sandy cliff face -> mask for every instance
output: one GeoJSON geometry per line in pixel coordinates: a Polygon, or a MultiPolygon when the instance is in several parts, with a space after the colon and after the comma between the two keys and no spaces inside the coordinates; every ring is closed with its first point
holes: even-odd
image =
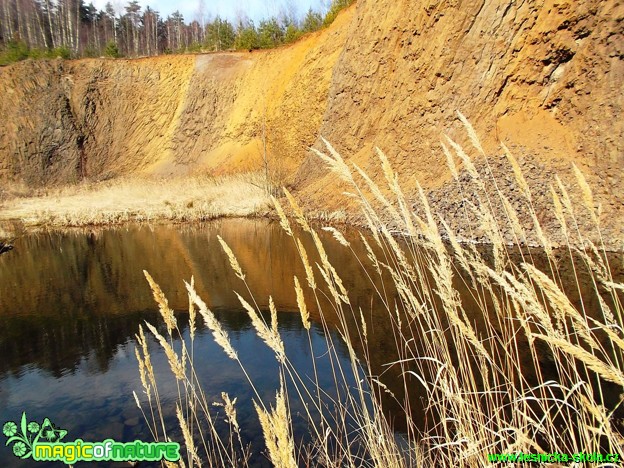
{"type": "Polygon", "coordinates": [[[0,116],[0,178],[22,178],[32,184],[112,177],[126,173],[175,174],[200,171],[229,172],[259,168],[264,145],[295,175],[296,187],[309,206],[333,211],[345,208],[334,179],[307,150],[322,134],[348,159],[355,161],[375,177],[380,177],[372,148],[382,147],[400,174],[407,193],[413,192],[417,178],[430,193],[431,199],[452,217],[458,214],[459,197],[438,144],[442,131],[466,144],[465,133],[454,111],[464,112],[482,137],[492,170],[503,178],[502,190],[514,200],[515,183],[506,177],[497,142],[504,141],[519,159],[539,202],[549,198],[546,182],[553,171],[567,174],[574,160],[597,188],[596,201],[602,203],[606,219],[621,224],[624,198],[622,183],[624,122],[622,118],[624,70],[624,6],[619,1],[511,0],[505,1],[362,0],[343,13],[330,29],[313,35],[296,44],[273,51],[163,57],[137,60],[102,60],[25,62],[0,70],[0,116]]]}
{"type": "Polygon", "coordinates": [[[559,0],[525,1],[410,1],[383,0],[374,2],[360,1],[342,57],[335,69],[328,112],[322,132],[352,154],[374,143],[380,144],[399,159],[423,152],[429,142],[437,143],[439,131],[457,127],[454,111],[461,110],[481,132],[541,152],[544,138],[551,140],[549,156],[560,153],[609,165],[624,162],[621,143],[624,132],[624,121],[620,118],[624,99],[622,88],[624,77],[624,5],[616,1],[567,2],[559,0]],[[354,129],[345,135],[341,127],[354,129]]]}
{"type": "Polygon", "coordinates": [[[0,70],[0,115],[4,116],[0,130],[0,178],[21,179],[32,185],[114,177],[124,174],[141,173],[166,175],[201,171],[228,172],[259,169],[265,142],[270,153],[279,153],[291,169],[298,165],[315,139],[328,102],[328,91],[333,69],[345,40],[350,15],[342,15],[333,29],[311,35],[296,44],[277,50],[185,56],[167,56],[134,60],[26,61],[0,70]]]}
{"type": "MultiPolygon", "coordinates": [[[[588,176],[604,209],[623,225],[622,171],[624,160],[622,108],[624,104],[624,5],[616,0],[576,2],[556,0],[526,1],[453,0],[447,1],[382,0],[358,2],[341,59],[335,66],[327,111],[320,131],[340,152],[380,178],[372,147],[382,148],[392,162],[408,192],[414,190],[416,178],[431,192],[431,199],[451,218],[462,220],[458,187],[453,182],[439,143],[443,131],[469,147],[455,110],[465,113],[483,139],[493,171],[503,178],[501,188],[513,201],[518,199],[517,187],[504,174],[509,166],[497,156],[503,153],[497,143],[503,140],[520,161],[539,204],[549,198],[548,187],[553,170],[567,176],[573,160],[588,176]]],[[[301,173],[308,199],[329,201],[324,195],[332,181],[312,164],[304,165],[301,173]]],[[[337,201],[331,209],[340,209],[337,201]]]]}
{"type": "Polygon", "coordinates": [[[193,67],[192,59],[183,57],[173,60],[135,61],[25,62],[0,72],[1,92],[6,97],[0,105],[2,114],[6,116],[6,123],[0,131],[0,149],[2,153],[3,175],[10,177],[21,176],[30,184],[77,181],[84,176],[101,176],[115,175],[141,168],[155,157],[162,157],[170,152],[170,138],[176,127],[175,115],[182,103],[180,90],[188,86],[188,76],[193,67]]]}

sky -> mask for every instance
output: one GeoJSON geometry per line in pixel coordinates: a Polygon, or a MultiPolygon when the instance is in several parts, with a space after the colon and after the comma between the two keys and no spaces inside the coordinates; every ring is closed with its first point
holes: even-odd
{"type": "MultiPolygon", "coordinates": [[[[326,11],[330,0],[203,0],[206,19],[217,15],[232,20],[242,13],[256,22],[261,19],[279,15],[283,11],[288,11],[288,4],[298,18],[303,16],[310,7],[318,11],[326,11]]],[[[200,0],[138,0],[144,10],[147,5],[156,10],[165,17],[178,9],[183,15],[186,23],[198,18],[200,0]]],[[[121,0],[91,0],[98,10],[104,9],[105,4],[110,1],[118,12],[123,12],[128,1],[121,0]]]]}

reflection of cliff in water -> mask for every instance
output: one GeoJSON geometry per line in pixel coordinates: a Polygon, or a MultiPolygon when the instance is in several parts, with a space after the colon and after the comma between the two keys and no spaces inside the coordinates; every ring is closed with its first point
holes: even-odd
{"type": "MultiPolygon", "coordinates": [[[[413,362],[388,365],[411,356],[427,356],[425,336],[414,335],[408,330],[409,346],[399,339],[404,347],[402,357],[398,354],[396,342],[396,326],[392,326],[386,313],[373,313],[367,329],[375,331],[368,338],[368,355],[370,359],[370,374],[383,382],[391,393],[379,391],[384,409],[396,430],[406,431],[405,408],[408,408],[413,423],[423,430],[427,421],[425,409],[427,402],[427,395],[421,382],[407,371],[413,371],[429,382],[435,380],[435,375],[423,375],[413,362]],[[405,399],[407,388],[409,401],[405,399]]],[[[574,269],[565,250],[554,253],[557,260],[557,272],[564,292],[578,311],[583,307],[592,318],[603,320],[599,299],[588,267],[578,256],[574,256],[574,269]]],[[[476,298],[481,293],[489,316],[488,322],[497,329],[499,324],[492,301],[483,290],[477,292],[469,277],[457,267],[453,287],[457,291],[468,320],[473,324],[478,336],[483,328],[486,315],[476,298]]],[[[610,410],[615,410],[618,417],[624,419],[624,408],[620,403],[621,387],[610,382],[601,381],[601,390],[595,390],[595,400],[610,410]]],[[[539,358],[541,379],[558,381],[560,377],[551,352],[546,344],[538,342],[536,346],[541,352],[539,358]]],[[[530,354],[526,353],[522,356],[518,367],[524,370],[522,376],[531,388],[541,383],[533,371],[533,363],[530,354]]],[[[525,261],[531,261],[543,272],[550,272],[547,258],[538,249],[523,249],[525,261]]],[[[621,282],[624,277],[624,263],[621,255],[609,255],[609,262],[614,279],[621,282]]],[[[491,340],[484,344],[493,354],[505,352],[503,344],[491,340]]],[[[518,323],[519,332],[517,336],[517,346],[521,349],[529,346],[525,336],[518,323]]],[[[521,253],[515,249],[509,253],[512,260],[517,266],[523,261],[521,253]]],[[[455,366],[460,359],[469,359],[476,363],[471,356],[459,356],[451,351],[451,365],[455,366]]],[[[493,264],[489,247],[479,247],[485,259],[493,264]]],[[[613,298],[601,291],[602,299],[613,309],[613,298]]],[[[365,353],[361,345],[356,339],[354,347],[359,357],[365,353]]],[[[386,290],[391,297],[396,296],[388,281],[384,280],[386,290]]],[[[433,296],[437,311],[442,307],[438,296],[433,296]]],[[[411,319],[402,311],[403,328],[411,319]]],[[[451,325],[443,319],[442,328],[449,331],[451,325]]],[[[590,383],[595,382],[595,374],[584,379],[590,383]]],[[[584,375],[585,369],[579,364],[579,375],[584,375]]],[[[620,301],[624,301],[624,294],[619,293],[620,301]]],[[[366,299],[360,298],[359,304],[365,303],[366,299]]],[[[433,285],[433,279],[429,277],[429,284],[433,285]]]]}
{"type": "MultiPolygon", "coordinates": [[[[281,311],[297,311],[293,282],[294,274],[304,283],[305,274],[292,239],[286,235],[277,223],[261,220],[223,220],[197,227],[157,226],[153,228],[134,226],[121,229],[96,230],[85,233],[68,232],[23,237],[17,242],[15,251],[0,260],[0,373],[19,373],[23,366],[33,365],[56,376],[72,371],[85,358],[94,372],[105,372],[117,349],[133,337],[143,320],[157,321],[158,313],[142,270],[147,270],[161,286],[173,308],[185,318],[188,302],[183,280],[194,276],[197,290],[211,308],[222,311],[219,315],[226,328],[233,332],[249,327],[248,319],[242,314],[227,312],[241,309],[233,291],[245,292],[245,286],[234,275],[217,239],[220,234],[232,248],[246,274],[249,286],[261,307],[266,307],[270,294],[281,311]]],[[[372,375],[382,375],[381,379],[402,402],[404,391],[401,367],[384,365],[398,359],[393,327],[367,276],[352,252],[321,231],[330,258],[342,278],[356,313],[361,308],[368,323],[368,344],[372,375]]],[[[472,296],[471,288],[458,274],[455,286],[460,293],[467,315],[478,325],[484,318],[472,296]]],[[[586,271],[579,262],[575,270],[580,279],[586,308],[597,312],[599,304],[586,271]]],[[[562,257],[559,267],[563,284],[575,285],[575,272],[562,257]]],[[[366,260],[366,251],[354,232],[346,234],[358,258],[366,260]]],[[[384,406],[394,417],[403,414],[398,402],[384,394],[384,406]]],[[[408,380],[414,410],[420,406],[417,379],[408,380]]],[[[338,326],[330,305],[321,303],[328,324],[338,326]]],[[[300,233],[313,265],[318,260],[313,254],[314,249],[307,235],[300,233]]],[[[387,277],[383,281],[390,304],[397,300],[387,277]]],[[[296,314],[292,320],[281,319],[281,326],[294,327],[301,326],[296,314]]],[[[575,286],[565,290],[577,307],[579,294],[575,286]]],[[[621,260],[612,263],[615,276],[622,277],[622,264],[621,260]]],[[[310,297],[307,303],[313,319],[320,320],[310,297]]],[[[347,316],[348,326],[355,330],[356,319],[347,316]]],[[[356,339],[356,351],[361,357],[364,351],[356,339]]],[[[544,368],[548,371],[548,357],[545,353],[544,368]]],[[[415,337],[414,345],[418,350],[420,337],[415,337]]],[[[542,261],[534,252],[534,259],[542,261]]]]}
{"type": "MultiPolygon", "coordinates": [[[[161,226],[152,228],[134,226],[118,229],[42,234],[22,237],[11,255],[0,258],[0,352],[3,357],[0,372],[18,372],[21,366],[34,365],[57,376],[73,369],[84,358],[92,362],[94,371],[104,372],[117,347],[132,338],[143,320],[157,320],[157,309],[142,271],[148,270],[161,286],[174,310],[185,311],[189,305],[183,281],[194,277],[197,290],[213,309],[241,309],[233,291],[244,291],[244,284],[235,277],[216,237],[220,235],[230,244],[246,272],[249,285],[261,306],[267,306],[270,293],[281,310],[297,310],[292,275],[304,276],[291,238],[285,235],[277,224],[265,221],[231,220],[196,228],[161,226]]],[[[232,314],[226,325],[235,330],[237,326],[247,326],[236,319],[239,314],[232,314]]],[[[344,282],[354,290],[357,281],[355,277],[344,282]]],[[[355,259],[347,263],[350,269],[356,269],[355,259]]]]}

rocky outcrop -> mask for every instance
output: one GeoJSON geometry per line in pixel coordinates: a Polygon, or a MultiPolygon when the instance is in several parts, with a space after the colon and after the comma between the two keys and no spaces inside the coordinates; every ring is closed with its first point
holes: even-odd
{"type": "MultiPolygon", "coordinates": [[[[284,171],[295,176],[291,181],[309,209],[349,213],[336,180],[307,149],[312,143],[321,148],[320,135],[330,140],[347,160],[356,162],[376,180],[383,180],[372,148],[382,148],[399,174],[408,197],[415,193],[417,179],[431,195],[431,199],[452,218],[463,198],[455,186],[438,143],[443,131],[469,148],[465,130],[454,111],[461,110],[475,126],[492,161],[500,161],[499,140],[505,143],[528,170],[537,200],[548,199],[552,173],[560,173],[573,189],[574,178],[568,177],[572,161],[579,166],[595,189],[595,202],[601,205],[604,220],[621,232],[624,224],[623,152],[624,6],[617,0],[568,1],[564,0],[361,0],[341,14],[332,27],[279,50],[122,60],[25,62],[0,70],[0,113],[5,119],[0,128],[0,179],[24,179],[32,185],[111,177],[131,173],[167,175],[200,172],[222,173],[258,169],[265,150],[284,171]]],[[[504,178],[504,162],[495,162],[504,178]]],[[[511,203],[519,202],[510,189],[511,203]]]]}
{"type": "Polygon", "coordinates": [[[459,127],[454,110],[462,111],[482,135],[521,145],[546,157],[560,155],[612,167],[623,163],[622,141],[624,125],[621,115],[624,98],[621,85],[624,80],[624,6],[616,1],[565,2],[560,0],[490,1],[486,0],[446,1],[359,1],[343,54],[334,71],[328,111],[321,132],[348,154],[356,154],[377,144],[400,163],[411,167],[420,161],[424,179],[444,176],[444,168],[432,173],[432,161],[427,161],[430,145],[435,144],[441,131],[453,131],[459,127]]]}
{"type": "MultiPolygon", "coordinates": [[[[382,148],[401,177],[404,190],[414,194],[416,179],[432,194],[431,200],[455,223],[458,232],[466,231],[464,216],[455,216],[464,196],[454,183],[439,144],[443,132],[472,150],[455,110],[465,114],[482,138],[485,149],[499,168],[499,176],[510,169],[500,158],[499,140],[508,146],[530,174],[529,181],[538,200],[548,201],[553,173],[560,173],[574,193],[575,178],[569,176],[572,161],[587,175],[597,203],[602,205],[604,220],[622,234],[624,222],[624,194],[622,190],[624,159],[624,121],[621,116],[624,103],[624,5],[617,1],[514,0],[498,1],[483,0],[445,1],[382,0],[358,2],[341,59],[335,66],[328,106],[320,131],[346,158],[356,162],[378,181],[383,181],[373,147],[382,148]]],[[[326,211],[341,210],[344,202],[328,195],[328,186],[335,186],[335,178],[320,168],[313,157],[300,171],[303,198],[313,207],[322,201],[326,211]]],[[[517,190],[509,197],[522,207],[517,190]]],[[[543,204],[540,211],[549,211],[543,204]]]]}

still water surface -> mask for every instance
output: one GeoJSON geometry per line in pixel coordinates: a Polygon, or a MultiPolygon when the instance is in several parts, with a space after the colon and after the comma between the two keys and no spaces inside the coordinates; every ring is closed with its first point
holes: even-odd
{"type": "MultiPolygon", "coordinates": [[[[285,235],[277,223],[260,220],[223,220],[196,227],[180,226],[131,226],[121,229],[41,234],[22,237],[11,254],[0,256],[0,424],[8,420],[18,421],[24,410],[29,420],[42,421],[45,417],[69,432],[66,439],[133,441],[137,439],[152,440],[131,392],[142,393],[134,350],[139,323],[162,323],[142,270],[149,271],[162,288],[183,324],[187,319],[188,301],[183,282],[194,276],[197,290],[230,334],[233,345],[266,402],[273,402],[279,385],[278,368],[273,354],[257,336],[233,291],[245,292],[244,284],[234,275],[216,237],[219,233],[232,248],[247,275],[247,281],[261,308],[266,307],[271,293],[279,310],[279,329],[289,358],[302,375],[313,375],[308,335],[297,312],[292,275],[305,276],[291,238],[285,235]]],[[[251,403],[254,395],[238,365],[226,357],[207,330],[201,329],[195,343],[195,355],[208,401],[220,401],[222,390],[237,398],[238,417],[245,441],[254,444],[256,465],[266,465],[259,424],[251,403]]],[[[330,240],[329,253],[343,275],[345,286],[357,296],[370,298],[372,290],[364,288],[361,269],[350,252],[330,240]]],[[[331,393],[334,387],[324,330],[317,321],[312,327],[312,345],[321,385],[331,393]]],[[[158,377],[171,374],[165,356],[151,340],[152,360],[158,377]]],[[[170,378],[158,389],[167,408],[178,393],[170,378]]],[[[8,447],[0,447],[0,466],[21,466],[8,447]]],[[[343,365],[348,355],[337,335],[332,337],[343,365]]],[[[292,421],[299,436],[307,432],[306,421],[302,418],[292,421]]],[[[177,426],[172,412],[171,427],[177,426]]]]}
{"type": "MultiPolygon", "coordinates": [[[[161,286],[187,335],[188,300],[183,281],[194,277],[197,290],[227,330],[233,344],[265,402],[273,402],[279,385],[278,368],[273,354],[256,335],[234,292],[246,292],[245,285],[234,275],[216,237],[220,234],[233,250],[247,276],[248,284],[261,308],[266,308],[271,294],[279,311],[279,330],[290,359],[302,376],[313,374],[309,339],[298,315],[292,277],[306,278],[293,242],[276,223],[267,220],[219,220],[201,226],[129,226],[124,228],[30,235],[19,240],[14,251],[0,257],[0,424],[8,420],[16,421],[25,410],[29,420],[41,421],[46,417],[69,432],[66,440],[80,439],[98,441],[110,438],[126,442],[140,439],[151,442],[150,433],[131,393],[142,394],[135,355],[135,334],[144,320],[163,326],[142,270],[148,270],[161,286]]],[[[368,321],[371,373],[384,373],[384,380],[401,400],[402,380],[383,364],[393,360],[396,350],[391,326],[375,296],[373,286],[352,252],[321,232],[328,254],[348,290],[355,310],[362,308],[368,321]]],[[[251,402],[255,396],[237,364],[226,357],[207,330],[201,328],[194,344],[197,367],[209,401],[220,401],[221,391],[237,398],[238,417],[245,442],[254,445],[254,466],[267,466],[259,424],[251,402]]],[[[321,385],[332,396],[335,392],[326,338],[317,311],[312,310],[312,347],[321,385]]],[[[170,427],[178,426],[172,410],[177,391],[172,379],[164,379],[159,390],[165,406],[170,408],[170,427]]],[[[158,377],[171,374],[165,356],[151,340],[152,360],[158,377]]],[[[8,447],[0,446],[0,466],[34,466],[33,462],[20,464],[8,447]]],[[[348,370],[348,352],[335,332],[331,333],[338,361],[348,370]]],[[[402,425],[399,406],[391,400],[383,402],[399,431],[402,425]]],[[[293,405],[295,435],[298,439],[308,432],[306,420],[295,417],[300,408],[293,405]]],[[[367,256],[355,233],[346,234],[359,258],[367,256]]],[[[459,280],[456,286],[470,314],[470,293],[459,280]]],[[[597,308],[597,299],[587,295],[587,307],[597,308]]],[[[579,302],[572,287],[571,301],[579,302]]],[[[620,261],[616,276],[623,276],[620,261]]],[[[335,318],[325,316],[330,326],[335,318]]],[[[355,377],[347,375],[348,385],[355,377]]]]}

